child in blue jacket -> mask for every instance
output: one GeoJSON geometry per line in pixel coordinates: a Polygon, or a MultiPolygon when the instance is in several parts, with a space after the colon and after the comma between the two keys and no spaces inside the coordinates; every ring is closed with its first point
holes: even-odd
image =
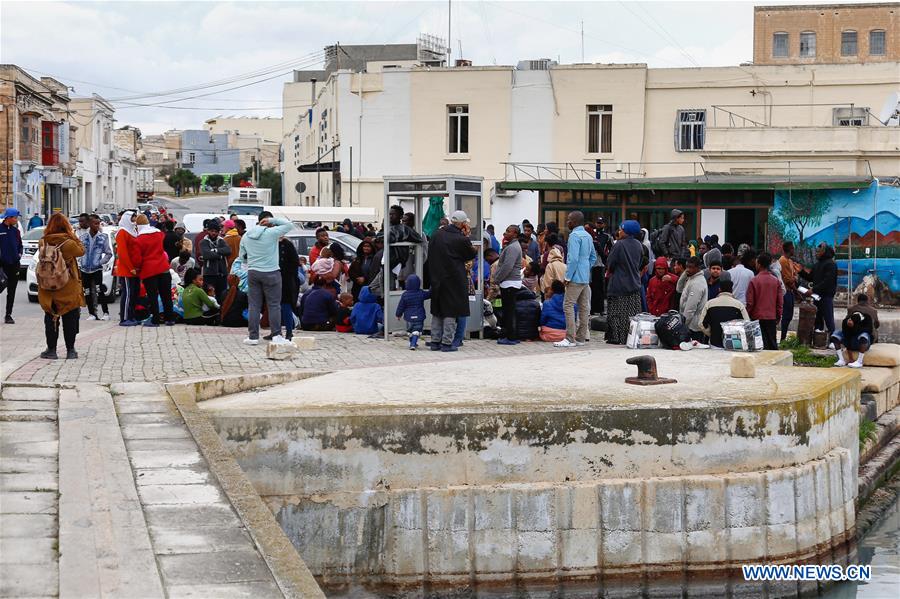
{"type": "Polygon", "coordinates": [[[360,291],[358,302],[354,305],[350,315],[350,321],[354,332],[358,334],[366,334],[372,337],[378,337],[379,333],[383,331],[384,324],[383,312],[382,308],[377,302],[376,296],[370,291],[368,286],[363,286],[360,291]]]}
{"type": "Polygon", "coordinates": [[[431,292],[421,290],[421,281],[417,275],[410,275],[405,281],[405,290],[396,309],[396,316],[398,320],[402,317],[406,324],[406,329],[410,337],[410,350],[416,350],[419,337],[423,332],[426,315],[424,301],[431,298],[431,292]]]}

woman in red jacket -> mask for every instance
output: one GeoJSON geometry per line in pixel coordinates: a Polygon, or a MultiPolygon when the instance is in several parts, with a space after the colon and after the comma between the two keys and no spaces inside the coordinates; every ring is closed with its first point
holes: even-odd
{"type": "Polygon", "coordinates": [[[160,323],[159,304],[161,298],[164,314],[165,322],[167,326],[175,325],[171,289],[171,278],[167,256],[163,248],[164,233],[151,225],[145,215],[139,215],[136,221],[138,234],[132,247],[131,257],[132,263],[146,290],[151,314],[151,320],[143,325],[149,327],[158,327],[160,323]]]}

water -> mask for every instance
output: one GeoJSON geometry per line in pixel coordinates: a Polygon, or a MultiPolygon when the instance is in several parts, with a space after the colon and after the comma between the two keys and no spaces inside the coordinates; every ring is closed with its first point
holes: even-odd
{"type": "MultiPolygon", "coordinates": [[[[327,592],[328,597],[343,599],[583,599],[612,596],[619,597],[688,597],[703,593],[703,587],[682,589],[677,587],[652,585],[643,588],[638,584],[631,588],[613,588],[601,589],[589,584],[565,584],[557,586],[444,590],[415,589],[404,591],[391,591],[357,587],[334,589],[327,592]]],[[[900,599],[900,503],[896,499],[879,521],[860,542],[851,563],[872,565],[872,579],[866,583],[845,583],[830,587],[821,597],[825,599],[900,599]]],[[[773,597],[760,589],[757,593],[746,588],[740,597],[773,597]]],[[[728,597],[728,592],[718,595],[728,597]]]]}

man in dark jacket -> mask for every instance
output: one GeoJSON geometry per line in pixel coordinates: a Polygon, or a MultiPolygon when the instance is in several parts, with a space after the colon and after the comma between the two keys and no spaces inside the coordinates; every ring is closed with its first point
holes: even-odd
{"type": "Polygon", "coordinates": [[[833,301],[837,286],[837,267],[834,259],[834,250],[823,242],[818,245],[816,249],[817,262],[811,269],[807,269],[801,272],[799,276],[812,282],[811,287],[806,293],[807,298],[816,295],[819,299],[813,298],[817,310],[815,326],[816,330],[828,330],[829,337],[835,330],[833,301]]]}
{"type": "MultiPolygon", "coordinates": [[[[282,284],[281,313],[281,321],[285,330],[285,338],[289,340],[293,338],[294,320],[294,309],[298,302],[299,288],[300,284],[298,276],[299,256],[294,244],[286,238],[281,238],[278,245],[279,257],[279,266],[281,274],[282,284]]],[[[268,340],[271,335],[263,338],[268,340]]]]}
{"type": "Polygon", "coordinates": [[[430,278],[432,326],[431,330],[432,340],[430,347],[433,351],[453,351],[452,343],[456,332],[456,317],[469,316],[468,285],[465,263],[477,256],[477,250],[472,244],[469,238],[470,232],[469,220],[465,212],[458,210],[450,215],[451,224],[436,230],[430,241],[428,249],[428,270],[430,278]]]}
{"type": "Polygon", "coordinates": [[[533,292],[525,287],[517,289],[515,310],[516,314],[516,339],[521,340],[535,340],[539,338],[539,328],[541,320],[541,306],[533,292]]]}
{"type": "Polygon", "coordinates": [[[671,217],[670,222],[665,225],[660,234],[659,244],[662,249],[665,256],[671,258],[683,257],[687,252],[687,246],[684,227],[685,217],[682,211],[674,208],[671,212],[671,217]]]}
{"type": "Polygon", "coordinates": [[[835,331],[830,340],[836,351],[838,359],[835,366],[847,366],[853,368],[862,368],[864,360],[864,355],[875,341],[876,329],[879,325],[876,311],[868,303],[868,298],[864,293],[857,297],[857,304],[849,308],[847,316],[843,319],[841,330],[835,331]],[[858,355],[856,361],[850,361],[850,351],[857,351],[858,355]],[[847,350],[846,359],[843,350],[845,346],[847,350]]]}
{"type": "Polygon", "coordinates": [[[222,226],[216,219],[209,219],[207,230],[207,234],[200,243],[200,248],[202,271],[205,283],[212,285],[215,290],[216,300],[221,304],[227,284],[228,269],[227,264],[227,258],[231,253],[231,248],[219,235],[222,226]]]}
{"type": "Polygon", "coordinates": [[[163,225],[164,227],[164,233],[163,248],[167,255],[170,262],[179,256],[179,250],[177,245],[180,240],[179,236],[175,231],[175,223],[172,221],[165,221],[163,225]]]}
{"type": "Polygon", "coordinates": [[[23,253],[23,246],[20,232],[18,228],[18,219],[20,212],[14,208],[7,208],[2,216],[2,223],[0,223],[0,265],[7,280],[5,322],[7,324],[15,324],[12,313],[19,276],[20,266],[20,260],[23,253]]]}
{"type": "Polygon", "coordinates": [[[607,260],[613,245],[612,236],[606,232],[607,223],[603,217],[598,217],[595,224],[594,243],[598,259],[591,269],[591,314],[605,314],[606,286],[605,274],[607,260]]]}

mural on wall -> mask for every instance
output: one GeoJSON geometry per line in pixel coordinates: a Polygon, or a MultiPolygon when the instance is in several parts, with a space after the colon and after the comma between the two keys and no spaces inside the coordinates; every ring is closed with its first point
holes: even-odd
{"type": "Polygon", "coordinates": [[[813,264],[815,246],[823,242],[835,248],[839,273],[839,285],[846,289],[849,276],[854,288],[862,283],[864,276],[875,273],[877,257],[877,275],[895,296],[900,293],[900,185],[895,178],[893,184],[873,184],[863,189],[775,191],[774,208],[769,212],[768,227],[768,245],[771,252],[780,254],[783,241],[792,241],[796,244],[798,257],[804,264],[813,264]]]}

